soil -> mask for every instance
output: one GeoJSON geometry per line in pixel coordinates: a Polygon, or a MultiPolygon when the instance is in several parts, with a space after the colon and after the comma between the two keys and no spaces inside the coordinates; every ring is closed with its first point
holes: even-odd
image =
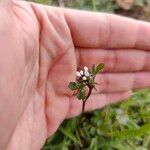
{"type": "Polygon", "coordinates": [[[147,4],[143,5],[145,4],[141,5],[135,5],[129,10],[124,10],[120,8],[118,9],[116,9],[115,13],[122,15],[127,16],[138,19],[146,21],[150,21],[150,3],[149,5],[147,4]]]}

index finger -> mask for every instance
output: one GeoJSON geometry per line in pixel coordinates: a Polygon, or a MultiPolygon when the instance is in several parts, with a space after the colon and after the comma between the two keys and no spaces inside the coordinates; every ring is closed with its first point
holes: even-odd
{"type": "Polygon", "coordinates": [[[134,48],[138,49],[149,50],[150,48],[150,23],[145,22],[143,21],[139,21],[125,17],[118,16],[116,15],[103,13],[87,12],[83,11],[66,9],[64,12],[66,20],[69,26],[73,39],[73,41],[76,47],[93,48],[134,48]]]}

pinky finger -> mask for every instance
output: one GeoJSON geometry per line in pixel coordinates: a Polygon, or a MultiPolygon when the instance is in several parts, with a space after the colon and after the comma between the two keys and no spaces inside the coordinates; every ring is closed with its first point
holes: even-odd
{"type": "MultiPolygon", "coordinates": [[[[125,99],[131,96],[132,95],[132,91],[124,91],[126,92],[110,93],[104,93],[91,95],[91,96],[87,101],[85,107],[85,112],[90,111],[101,108],[107,105],[121,101],[124,99],[125,99]]],[[[71,118],[76,116],[80,114],[82,109],[82,101],[77,100],[77,99],[74,95],[70,100],[70,106],[67,116],[67,118],[71,118]]]]}

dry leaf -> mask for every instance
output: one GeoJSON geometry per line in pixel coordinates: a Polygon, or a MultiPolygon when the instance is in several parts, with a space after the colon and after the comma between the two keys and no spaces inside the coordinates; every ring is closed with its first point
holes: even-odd
{"type": "Polygon", "coordinates": [[[122,8],[126,10],[128,10],[132,7],[135,2],[135,0],[116,0],[117,4],[122,8]]]}

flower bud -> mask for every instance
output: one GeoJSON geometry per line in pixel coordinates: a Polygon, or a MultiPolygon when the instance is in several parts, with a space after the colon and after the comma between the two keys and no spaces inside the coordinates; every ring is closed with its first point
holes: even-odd
{"type": "Polygon", "coordinates": [[[81,76],[82,75],[84,74],[82,69],[80,72],[81,76]]]}
{"type": "Polygon", "coordinates": [[[88,71],[85,71],[84,73],[86,77],[90,77],[88,76],[90,75],[88,71]]]}
{"type": "Polygon", "coordinates": [[[85,66],[84,69],[84,71],[88,71],[88,67],[85,66]]]}
{"type": "Polygon", "coordinates": [[[84,76],[83,75],[82,80],[86,80],[88,79],[84,76]]]}
{"type": "Polygon", "coordinates": [[[79,73],[77,70],[76,75],[77,77],[81,77],[80,71],[79,73]]]}

